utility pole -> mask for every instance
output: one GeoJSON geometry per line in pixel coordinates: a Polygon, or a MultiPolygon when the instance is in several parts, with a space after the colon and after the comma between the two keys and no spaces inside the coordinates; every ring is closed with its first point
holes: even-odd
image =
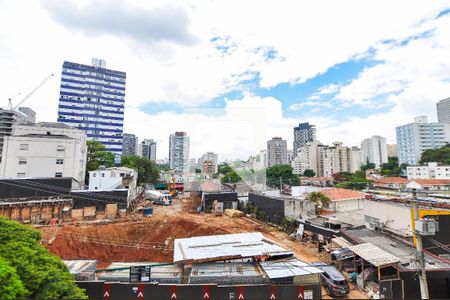
{"type": "Polygon", "coordinates": [[[428,287],[425,268],[425,262],[423,249],[422,238],[421,234],[417,231],[417,222],[420,219],[419,214],[419,205],[417,199],[417,192],[415,188],[413,188],[412,193],[414,204],[414,212],[415,232],[416,248],[417,252],[420,271],[419,281],[420,285],[421,295],[421,299],[429,299],[428,287]]]}
{"type": "Polygon", "coordinates": [[[282,177],[278,178],[280,179],[280,195],[282,192],[282,177]]]}

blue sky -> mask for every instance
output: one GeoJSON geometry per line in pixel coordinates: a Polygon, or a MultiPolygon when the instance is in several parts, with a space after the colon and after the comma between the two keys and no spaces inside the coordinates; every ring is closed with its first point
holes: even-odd
{"type": "Polygon", "coordinates": [[[362,139],[375,135],[385,136],[389,143],[395,143],[395,127],[410,122],[416,115],[428,115],[431,121],[436,120],[436,101],[450,96],[450,2],[446,0],[426,1],[413,0],[345,1],[318,0],[314,1],[244,1],[160,0],[148,1],[126,0],[31,0],[26,3],[19,1],[0,1],[0,80],[5,83],[0,92],[0,99],[6,99],[51,73],[58,74],[27,101],[27,105],[36,110],[38,121],[56,121],[61,65],[65,60],[89,64],[92,57],[106,59],[108,68],[127,72],[126,102],[124,130],[138,135],[141,139],[152,138],[158,141],[157,157],[162,158],[168,155],[168,137],[173,131],[185,130],[191,137],[191,153],[194,158],[207,151],[215,151],[223,158],[246,158],[264,148],[267,140],[279,135],[292,144],[292,128],[301,122],[310,122],[317,126],[319,140],[324,143],[340,141],[347,145],[359,145],[362,139]],[[33,19],[33,27],[28,26],[22,19],[33,19]]]}

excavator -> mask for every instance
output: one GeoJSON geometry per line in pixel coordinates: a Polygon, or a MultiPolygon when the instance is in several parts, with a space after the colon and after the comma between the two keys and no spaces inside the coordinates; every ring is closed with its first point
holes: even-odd
{"type": "Polygon", "coordinates": [[[169,193],[171,197],[175,197],[177,193],[175,185],[176,179],[175,181],[175,177],[172,177],[171,179],[171,183],[169,183],[169,193]]]}

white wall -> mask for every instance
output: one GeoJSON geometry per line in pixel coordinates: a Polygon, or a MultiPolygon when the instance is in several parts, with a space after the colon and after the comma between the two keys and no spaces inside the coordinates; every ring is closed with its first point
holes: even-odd
{"type": "Polygon", "coordinates": [[[341,200],[331,201],[330,206],[334,211],[339,212],[350,211],[355,210],[362,209],[364,205],[364,199],[350,199],[346,200],[341,200]]]}
{"type": "MultiPolygon", "coordinates": [[[[411,228],[411,210],[409,206],[386,202],[380,201],[374,201],[369,200],[365,201],[363,210],[365,215],[378,219],[388,230],[394,231],[398,234],[402,236],[409,237],[412,235],[411,228]]],[[[365,225],[368,227],[368,224],[365,225]]]]}
{"type": "Polygon", "coordinates": [[[18,136],[10,136],[5,138],[2,163],[0,165],[0,177],[5,178],[32,177],[56,177],[56,173],[61,173],[61,177],[71,177],[82,184],[84,184],[87,149],[86,144],[81,141],[72,139],[28,137],[18,136]],[[28,150],[21,150],[21,145],[28,145],[28,150]],[[62,160],[62,164],[57,164],[57,160],[62,160]],[[19,164],[19,160],[27,163],[19,164]],[[64,151],[58,151],[58,149],[64,149],[64,151]]]}

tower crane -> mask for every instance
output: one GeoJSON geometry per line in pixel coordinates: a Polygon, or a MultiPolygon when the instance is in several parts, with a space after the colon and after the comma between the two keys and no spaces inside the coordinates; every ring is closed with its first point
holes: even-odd
{"type": "MultiPolygon", "coordinates": [[[[15,105],[13,106],[12,102],[12,98],[9,98],[9,103],[8,105],[10,110],[15,110],[19,107],[27,100],[38,90],[52,77],[55,75],[52,73],[46,77],[34,88],[21,100],[15,105]]],[[[20,95],[20,93],[19,93],[14,96],[14,97],[20,95]]]]}

